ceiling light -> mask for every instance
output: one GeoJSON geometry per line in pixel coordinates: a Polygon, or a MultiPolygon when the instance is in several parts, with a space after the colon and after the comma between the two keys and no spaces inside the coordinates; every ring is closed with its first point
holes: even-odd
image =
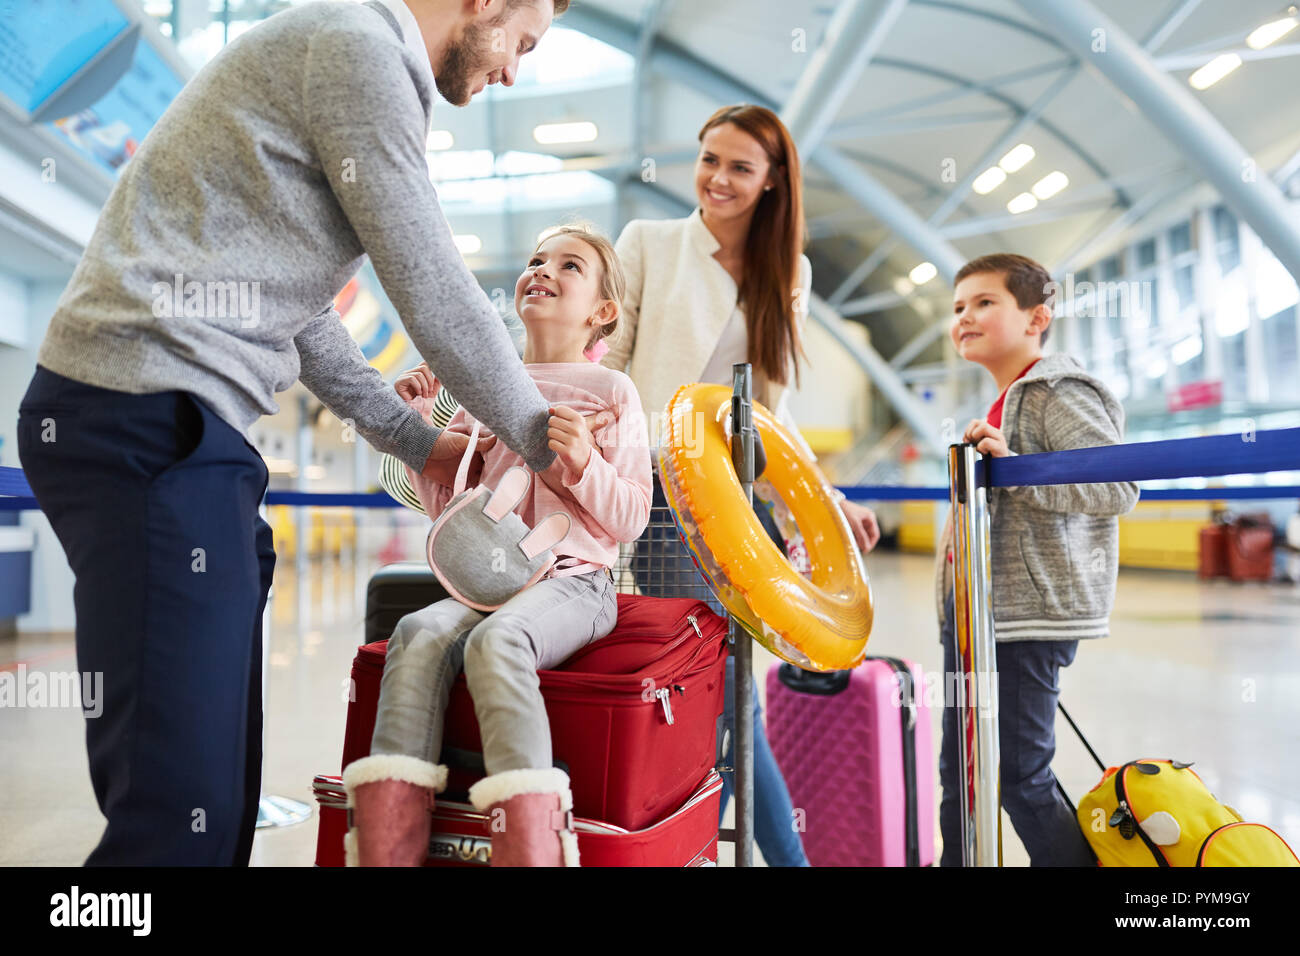
{"type": "Polygon", "coordinates": [[[1003,156],[998,165],[1007,173],[1014,173],[1023,167],[1035,157],[1035,150],[1027,144],[1021,143],[1011,149],[1008,153],[1003,156]]]}
{"type": "Polygon", "coordinates": [[[454,137],[450,130],[432,130],[427,138],[426,151],[431,152],[447,150],[452,148],[454,144],[454,137]]]}
{"type": "Polygon", "coordinates": [[[1247,36],[1246,42],[1249,47],[1256,50],[1264,48],[1285,36],[1297,27],[1300,23],[1295,17],[1289,16],[1265,24],[1257,28],[1247,36]]]}
{"type": "Polygon", "coordinates": [[[541,145],[551,145],[590,142],[596,139],[599,131],[593,122],[577,122],[538,125],[533,132],[534,139],[541,145]]]}
{"type": "Polygon", "coordinates": [[[914,289],[913,285],[906,277],[898,276],[892,284],[895,293],[903,297],[908,296],[914,289]]]}
{"type": "Polygon", "coordinates": [[[927,261],[919,264],[909,273],[909,278],[912,283],[917,286],[923,285],[934,278],[937,274],[937,269],[935,265],[927,261]]]}
{"type": "Polygon", "coordinates": [[[1191,74],[1188,81],[1192,87],[1198,90],[1203,90],[1213,85],[1239,67],[1242,63],[1240,56],[1234,53],[1224,53],[1214,58],[1191,74]]]}
{"type": "Polygon", "coordinates": [[[972,184],[973,191],[980,195],[984,195],[994,190],[1006,180],[1006,173],[997,165],[986,170],[977,177],[972,184]]]}
{"type": "Polygon", "coordinates": [[[1006,207],[1008,211],[1014,214],[1019,214],[1031,210],[1038,204],[1038,200],[1031,193],[1025,192],[1016,196],[1008,202],[1006,207]]]}
{"type": "Polygon", "coordinates": [[[482,247],[482,241],[477,235],[469,234],[462,235],[454,235],[453,239],[456,246],[463,256],[474,255],[480,251],[482,247]]]}
{"type": "Polygon", "coordinates": [[[1062,172],[1058,170],[1050,173],[1032,186],[1032,193],[1040,200],[1047,200],[1067,187],[1069,183],[1068,177],[1062,172]]]}

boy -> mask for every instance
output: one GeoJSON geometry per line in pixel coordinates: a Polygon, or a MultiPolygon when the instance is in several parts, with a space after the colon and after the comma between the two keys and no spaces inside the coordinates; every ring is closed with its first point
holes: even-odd
{"type": "MultiPolygon", "coordinates": [[[[1073,661],[1079,639],[1107,636],[1117,574],[1117,516],[1131,510],[1139,495],[1133,483],[1006,487],[990,491],[992,583],[995,624],[1002,802],[1034,865],[1092,866],[1094,857],[1051,770],[1059,670],[1073,661]]],[[[1052,316],[1050,276],[1039,263],[1020,255],[996,254],[969,261],[956,275],[951,339],[961,357],[986,367],[1001,393],[984,420],[972,420],[962,437],[986,455],[1005,456],[1114,444],[1122,440],[1124,412],[1109,390],[1065,355],[1042,355],[1052,316]]],[[[945,706],[940,762],[942,866],[961,866],[958,708],[945,706]]],[[[956,671],[950,516],[938,553],[936,584],[946,674],[956,671]]]]}

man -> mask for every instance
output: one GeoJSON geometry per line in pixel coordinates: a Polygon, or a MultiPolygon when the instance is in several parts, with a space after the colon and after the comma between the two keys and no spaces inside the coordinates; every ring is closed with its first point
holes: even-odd
{"type": "Polygon", "coordinates": [[[513,84],[521,56],[531,50],[569,0],[375,0],[367,4],[319,3],[287,9],[235,40],[182,90],[125,169],[49,325],[32,382],[20,408],[19,449],[29,481],[74,570],[79,669],[103,674],[103,715],[86,721],[91,779],[108,827],[87,864],[248,864],[256,815],[261,770],[260,625],[274,562],[270,530],[256,513],[268,479],[263,461],[242,434],[297,378],[378,449],[417,469],[464,451],[465,440],[430,429],[368,366],[331,304],[367,254],[413,341],[438,377],[477,418],[540,473],[555,463],[547,444],[547,405],[522,367],[502,323],[460,258],[429,181],[425,156],[435,90],[458,106],[491,84],[513,84]]]}

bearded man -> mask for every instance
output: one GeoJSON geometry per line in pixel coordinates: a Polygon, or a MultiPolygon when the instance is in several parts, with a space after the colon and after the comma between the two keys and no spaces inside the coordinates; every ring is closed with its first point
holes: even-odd
{"type": "Polygon", "coordinates": [[[256,819],[261,774],[261,621],[275,560],[270,529],[258,514],[268,471],[244,435],[258,416],[278,411],[273,397],[299,380],[372,445],[418,470],[463,451],[467,439],[433,430],[369,367],[331,303],[367,255],[412,340],[435,374],[474,416],[540,473],[555,463],[547,441],[548,406],[523,368],[500,318],[460,257],[428,176],[425,155],[436,91],[461,107],[491,83],[513,84],[521,57],[532,49],[569,0],[375,0],[362,4],[323,2],[289,8],[235,39],[185,86],[124,168],[48,328],[20,414],[18,450],[29,482],[74,571],[78,668],[103,675],[103,713],[86,721],[91,785],[108,825],[86,864],[248,865],[256,819]]]}

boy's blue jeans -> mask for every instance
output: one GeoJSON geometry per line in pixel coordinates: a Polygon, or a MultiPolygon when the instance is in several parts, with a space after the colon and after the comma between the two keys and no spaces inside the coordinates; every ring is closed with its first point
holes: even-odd
{"type": "MultiPolygon", "coordinates": [[[[1059,689],[1057,681],[1059,670],[1074,661],[1078,641],[998,642],[996,646],[1001,784],[1001,801],[1034,866],[1095,866],[1097,861],[1079,826],[1074,808],[1065,798],[1050,766],[1055,750],[1055,718],[1059,689]]],[[[942,791],[940,824],[943,846],[940,866],[962,866],[959,734],[960,708],[945,700],[939,770],[942,791]]],[[[945,600],[945,621],[940,630],[944,651],[945,688],[950,684],[947,675],[957,672],[952,592],[945,600]]]]}

